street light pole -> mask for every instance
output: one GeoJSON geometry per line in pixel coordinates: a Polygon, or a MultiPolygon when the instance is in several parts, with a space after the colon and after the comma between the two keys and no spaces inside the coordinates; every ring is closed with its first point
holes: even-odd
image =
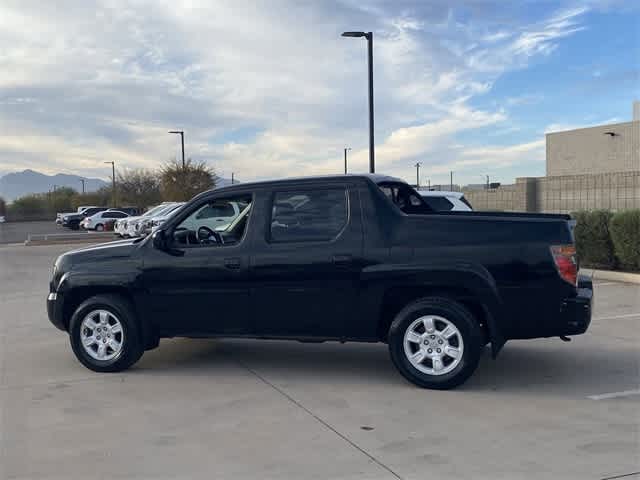
{"type": "Polygon", "coordinates": [[[453,191],[453,171],[451,171],[450,174],[450,190],[453,191]]]}
{"type": "Polygon", "coordinates": [[[419,189],[420,185],[419,180],[420,179],[419,172],[421,164],[422,163],[418,162],[415,164],[416,170],[416,189],[419,189]]]}
{"type": "Polygon", "coordinates": [[[184,139],[184,131],[179,131],[175,130],[177,131],[170,131],[167,133],[175,134],[179,134],[181,138],[182,162],[182,166],[184,170],[185,168],[185,158],[184,139]]]}
{"type": "Polygon", "coordinates": [[[367,40],[368,54],[368,91],[369,113],[369,169],[370,173],[375,173],[374,132],[374,108],[373,85],[373,32],[350,32],[342,32],[342,37],[363,37],[367,40]]]}
{"type": "Polygon", "coordinates": [[[352,149],[349,147],[345,147],[344,150],[344,173],[346,176],[347,172],[347,152],[352,149]]]}
{"type": "Polygon", "coordinates": [[[82,192],[84,195],[85,191],[85,179],[80,179],[80,181],[82,184],[82,192]]]}
{"type": "Polygon", "coordinates": [[[112,168],[112,199],[113,207],[116,207],[116,189],[115,168],[115,162],[113,161],[106,161],[105,164],[111,164],[112,168]]]}

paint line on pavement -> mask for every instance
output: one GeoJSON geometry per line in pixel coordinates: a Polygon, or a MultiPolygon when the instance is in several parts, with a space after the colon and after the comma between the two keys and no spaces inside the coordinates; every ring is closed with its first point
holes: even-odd
{"type": "Polygon", "coordinates": [[[640,317],[640,313],[633,313],[629,314],[625,314],[613,316],[603,317],[596,317],[592,319],[596,321],[607,320],[612,320],[616,319],[627,318],[640,317]]]}
{"type": "Polygon", "coordinates": [[[586,398],[593,400],[604,400],[608,399],[624,397],[636,395],[640,395],[640,389],[634,389],[636,390],[631,390],[616,392],[601,394],[595,395],[591,395],[586,398]]]}

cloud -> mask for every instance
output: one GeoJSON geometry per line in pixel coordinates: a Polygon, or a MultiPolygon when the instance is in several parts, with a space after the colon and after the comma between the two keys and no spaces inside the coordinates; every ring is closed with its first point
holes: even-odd
{"type": "Polygon", "coordinates": [[[291,2],[275,0],[266,9],[249,0],[171,2],[167,0],[130,2],[115,0],[100,2],[77,1],[32,3],[6,0],[0,7],[0,129],[0,171],[29,167],[49,173],[61,171],[94,175],[104,171],[103,160],[113,160],[122,167],[154,167],[177,153],[177,138],[166,133],[171,129],[184,129],[187,155],[210,162],[223,173],[233,171],[244,180],[274,176],[340,172],[343,146],[351,146],[350,163],[355,171],[367,170],[366,42],[339,37],[342,30],[364,28],[374,31],[377,159],[380,170],[400,174],[408,162],[429,157],[434,168],[466,160],[460,135],[504,124],[509,118],[504,110],[473,107],[473,100],[489,93],[497,79],[506,71],[524,67],[532,56],[548,55],[561,39],[580,31],[587,7],[560,10],[547,18],[528,20],[498,1],[462,6],[448,2],[291,2]]]}

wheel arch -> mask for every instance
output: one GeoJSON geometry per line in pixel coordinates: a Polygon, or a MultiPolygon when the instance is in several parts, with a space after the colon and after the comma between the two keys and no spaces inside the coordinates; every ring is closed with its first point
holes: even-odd
{"type": "Polygon", "coordinates": [[[502,319],[502,303],[492,279],[487,272],[473,272],[457,270],[413,272],[401,281],[395,282],[384,290],[381,305],[377,329],[377,335],[380,340],[386,341],[389,328],[395,317],[406,305],[419,299],[430,296],[449,298],[463,304],[477,319],[491,344],[493,356],[497,355],[505,342],[504,331],[501,325],[502,319]]]}
{"type": "Polygon", "coordinates": [[[146,321],[137,307],[134,297],[129,289],[122,286],[110,285],[93,285],[89,286],[78,286],[68,289],[64,293],[64,300],[62,310],[63,323],[66,330],[69,331],[69,324],[75,310],[86,300],[97,295],[108,294],[117,295],[123,298],[130,304],[135,316],[135,320],[138,325],[142,336],[145,349],[150,349],[156,347],[159,340],[151,325],[146,321]]]}

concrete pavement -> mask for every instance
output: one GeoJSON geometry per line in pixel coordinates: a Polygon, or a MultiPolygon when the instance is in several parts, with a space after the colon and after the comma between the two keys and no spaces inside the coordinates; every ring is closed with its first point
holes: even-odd
{"type": "Polygon", "coordinates": [[[66,335],[48,323],[44,305],[53,258],[69,246],[36,247],[0,246],[0,479],[170,478],[297,479],[417,479],[440,478],[487,479],[600,479],[640,471],[640,394],[594,400],[590,396],[640,389],[640,286],[607,282],[596,284],[595,319],[589,332],[566,344],[557,339],[510,342],[495,362],[486,351],[476,375],[462,388],[446,392],[423,390],[408,384],[392,367],[385,345],[226,340],[165,340],[129,371],[119,374],[96,374],[82,367],[74,358],[66,335]]]}

